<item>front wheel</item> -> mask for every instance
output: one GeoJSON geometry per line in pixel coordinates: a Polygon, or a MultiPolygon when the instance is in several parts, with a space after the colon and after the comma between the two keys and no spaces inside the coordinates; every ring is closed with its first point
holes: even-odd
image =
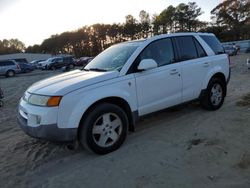
{"type": "Polygon", "coordinates": [[[119,107],[113,104],[108,103],[104,103],[99,105],[94,108],[87,114],[85,119],[82,122],[79,132],[79,139],[81,144],[87,149],[97,154],[105,154],[114,151],[120,147],[126,138],[128,127],[128,119],[124,111],[119,107]]]}
{"type": "Polygon", "coordinates": [[[226,83],[221,80],[222,79],[216,78],[212,78],[209,83],[206,90],[204,95],[201,99],[201,103],[202,107],[208,110],[215,110],[219,109],[222,105],[223,104],[226,92],[226,83]]]}

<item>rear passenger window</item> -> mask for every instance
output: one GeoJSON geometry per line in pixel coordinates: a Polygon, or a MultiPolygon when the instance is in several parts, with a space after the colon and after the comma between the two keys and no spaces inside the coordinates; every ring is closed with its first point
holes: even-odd
{"type": "Polygon", "coordinates": [[[195,43],[195,44],[197,51],[199,57],[204,57],[208,55],[206,53],[200,44],[196,39],[194,39],[195,43]]]}
{"type": "Polygon", "coordinates": [[[200,36],[210,47],[214,52],[216,55],[219,54],[223,54],[224,52],[224,50],[221,44],[217,38],[215,36],[211,35],[200,35],[200,36]]]}
{"type": "Polygon", "coordinates": [[[193,38],[192,36],[184,36],[182,37],[176,37],[175,40],[177,44],[180,57],[180,60],[183,61],[198,58],[197,53],[193,38]]]}

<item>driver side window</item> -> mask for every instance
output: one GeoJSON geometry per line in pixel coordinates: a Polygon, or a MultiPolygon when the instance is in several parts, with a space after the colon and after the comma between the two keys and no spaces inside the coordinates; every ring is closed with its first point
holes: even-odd
{"type": "Polygon", "coordinates": [[[148,45],[143,51],[140,55],[140,60],[147,59],[151,59],[155,60],[158,65],[158,67],[173,63],[175,58],[174,57],[174,52],[172,42],[170,38],[165,38],[167,39],[163,39],[155,41],[148,45]]]}

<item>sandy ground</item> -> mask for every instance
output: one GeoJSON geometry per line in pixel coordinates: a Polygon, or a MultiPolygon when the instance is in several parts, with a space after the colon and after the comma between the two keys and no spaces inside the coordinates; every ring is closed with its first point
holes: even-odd
{"type": "Polygon", "coordinates": [[[246,58],[250,58],[250,54],[242,54],[231,58],[234,63],[232,70],[232,76],[228,88],[228,95],[222,108],[214,112],[208,112],[200,108],[199,104],[194,102],[183,105],[154,114],[138,122],[136,132],[130,134],[124,144],[119,150],[104,156],[99,156],[89,153],[83,149],[69,150],[66,145],[37,140],[25,135],[16,124],[16,111],[19,99],[28,86],[39,80],[55,74],[53,72],[20,76],[13,78],[0,77],[0,84],[5,93],[5,107],[0,109],[0,187],[7,187],[80,187],[159,187],[182,188],[204,188],[211,187],[250,188],[250,106],[240,106],[236,104],[245,95],[250,93],[250,71],[246,67],[246,58]]]}

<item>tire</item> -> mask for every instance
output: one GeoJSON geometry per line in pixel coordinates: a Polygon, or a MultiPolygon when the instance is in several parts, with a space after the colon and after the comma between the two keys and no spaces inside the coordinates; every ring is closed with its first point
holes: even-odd
{"type": "Polygon", "coordinates": [[[56,70],[56,67],[55,66],[51,66],[50,69],[52,70],[56,70]]]}
{"type": "Polygon", "coordinates": [[[73,69],[74,67],[73,63],[72,65],[71,63],[69,66],[69,69],[73,69]]]}
{"type": "Polygon", "coordinates": [[[207,110],[213,111],[219,109],[222,105],[224,103],[224,99],[226,94],[226,84],[222,79],[218,78],[212,78],[209,82],[209,83],[205,92],[203,96],[200,101],[203,108],[207,110]]]}
{"type": "Polygon", "coordinates": [[[91,109],[85,117],[80,126],[79,135],[79,140],[82,146],[86,149],[97,154],[106,154],[116,150],[120,147],[125,140],[127,135],[128,129],[128,119],[124,111],[119,107],[113,104],[107,103],[103,103],[91,109]]]}
{"type": "Polygon", "coordinates": [[[15,76],[15,72],[12,70],[10,70],[6,72],[6,77],[11,77],[15,76]]]}
{"type": "Polygon", "coordinates": [[[3,107],[4,106],[4,102],[0,99],[0,107],[3,107]]]}

